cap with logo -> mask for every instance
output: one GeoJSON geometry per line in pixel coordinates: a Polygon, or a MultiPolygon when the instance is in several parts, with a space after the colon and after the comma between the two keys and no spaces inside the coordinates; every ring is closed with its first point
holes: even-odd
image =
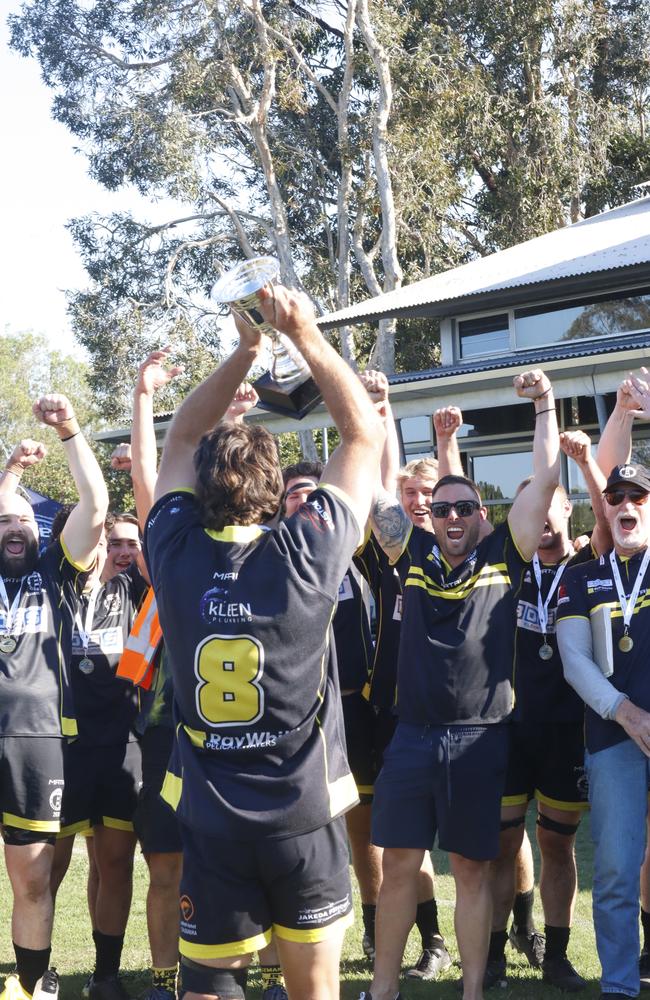
{"type": "Polygon", "coordinates": [[[608,478],[604,493],[611,491],[617,486],[626,485],[634,486],[646,492],[650,492],[650,472],[644,465],[630,463],[615,467],[611,472],[608,478]]]}

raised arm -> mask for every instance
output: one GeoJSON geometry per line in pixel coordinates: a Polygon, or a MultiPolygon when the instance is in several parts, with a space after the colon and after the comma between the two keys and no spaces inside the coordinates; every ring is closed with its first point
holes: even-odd
{"type": "Polygon", "coordinates": [[[457,439],[457,433],[463,423],[462,412],[458,407],[450,406],[437,409],[433,415],[433,420],[436,438],[439,478],[449,475],[465,475],[462,465],[457,439]]]}
{"type": "Polygon", "coordinates": [[[237,389],[233,398],[226,412],[224,419],[233,423],[242,423],[246,414],[256,406],[259,400],[258,394],[252,385],[247,382],[242,382],[237,389]]]}
{"type": "Polygon", "coordinates": [[[69,556],[75,565],[85,569],[90,567],[94,561],[96,548],[102,533],[108,507],[108,494],[101,470],[94,455],[80,428],[72,406],[67,397],[59,394],[50,394],[42,397],[34,404],[33,411],[37,419],[54,430],[62,444],[79,496],[79,501],[70,514],[62,533],[62,540],[69,556]]]}
{"type": "Polygon", "coordinates": [[[397,498],[382,489],[374,497],[370,513],[371,526],[374,534],[380,546],[388,557],[391,563],[396,562],[402,552],[413,527],[412,523],[397,498]]]}
{"type": "Polygon", "coordinates": [[[4,469],[0,475],[0,495],[15,493],[25,470],[39,463],[46,455],[47,451],[43,443],[28,439],[23,439],[16,445],[6,463],[4,469]]]}
{"type": "Polygon", "coordinates": [[[562,451],[576,463],[581,471],[589,492],[591,504],[595,519],[595,524],[591,539],[592,548],[598,556],[613,546],[610,529],[604,513],[604,501],[602,493],[606,483],[606,479],[592,455],[591,450],[591,441],[585,432],[579,431],[565,432],[560,435],[560,444],[562,451]]]}
{"type": "Polygon", "coordinates": [[[359,376],[379,416],[383,423],[386,436],[381,457],[380,470],[382,487],[387,493],[395,495],[397,488],[397,477],[400,466],[399,444],[395,422],[389,400],[389,385],[387,377],[383,372],[368,369],[359,376]]]}
{"type": "Polygon", "coordinates": [[[596,458],[597,463],[606,478],[614,467],[624,464],[629,460],[631,451],[631,437],[634,420],[636,415],[642,416],[643,405],[639,405],[639,396],[634,391],[633,385],[630,379],[625,379],[618,388],[615,407],[607,422],[599,441],[596,458]]]}
{"type": "Polygon", "coordinates": [[[131,475],[138,520],[141,531],[144,531],[145,522],[154,500],[154,495],[157,478],[157,446],[154,423],[153,401],[156,391],[166,385],[174,378],[183,372],[183,368],[179,366],[165,367],[171,348],[167,347],[157,351],[152,352],[140,366],[134,392],[131,440],[131,475]]]}
{"type": "Polygon", "coordinates": [[[540,540],[552,498],[559,481],[560,455],[558,427],[552,386],[547,376],[540,370],[534,370],[514,377],[515,390],[520,397],[531,400],[535,409],[535,431],[533,445],[533,478],[530,484],[520,492],[513,504],[508,516],[508,522],[514,540],[523,558],[532,559],[540,540]]]}

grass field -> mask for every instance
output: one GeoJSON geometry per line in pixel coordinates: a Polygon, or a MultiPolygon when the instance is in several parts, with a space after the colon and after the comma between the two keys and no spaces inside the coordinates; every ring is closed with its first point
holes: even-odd
{"type": "MultiPolygon", "coordinates": [[[[86,872],[85,847],[78,837],[71,867],[59,894],[59,904],[55,920],[52,963],[57,966],[61,976],[60,1000],[78,1000],[93,960],[93,950],[85,898],[86,872]]],[[[589,988],[582,996],[589,1000],[599,995],[599,966],[596,953],[591,915],[592,865],[588,827],[589,819],[586,815],[578,834],[577,849],[579,876],[579,893],[569,951],[569,956],[578,970],[589,980],[589,988]]],[[[149,984],[147,970],[149,961],[144,904],[147,881],[146,865],[138,854],[135,869],[134,897],[123,957],[124,981],[130,996],[137,997],[149,984]]],[[[509,988],[495,991],[494,1000],[562,997],[558,991],[542,985],[540,972],[529,968],[524,959],[508,949],[509,969],[509,988]]],[[[341,995],[344,1000],[355,1000],[370,981],[367,963],[361,957],[361,919],[359,914],[356,924],[347,934],[341,969],[341,995]]],[[[441,926],[452,955],[457,958],[453,928],[454,887],[445,855],[434,850],[433,856],[437,877],[436,893],[438,900],[441,926]]],[[[402,991],[406,1000],[418,1000],[434,997],[444,1000],[458,1000],[456,981],[461,973],[455,963],[436,983],[412,984],[404,980],[402,991]]],[[[3,868],[0,872],[0,974],[4,975],[13,969],[13,954],[9,922],[11,893],[3,868]]],[[[417,933],[412,933],[404,962],[413,964],[419,953],[417,933]]],[[[249,996],[256,1000],[260,997],[259,979],[254,969],[249,976],[249,996]]],[[[539,928],[544,923],[537,899],[536,918],[539,928]]],[[[534,824],[529,821],[529,832],[534,845],[534,824]]]]}

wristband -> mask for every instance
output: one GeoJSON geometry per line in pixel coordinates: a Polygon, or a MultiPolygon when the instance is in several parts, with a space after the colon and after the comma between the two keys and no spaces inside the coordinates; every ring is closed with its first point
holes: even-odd
{"type": "Polygon", "coordinates": [[[79,430],[66,437],[60,437],[59,440],[63,443],[68,441],[77,436],[80,432],[79,430]]]}
{"type": "Polygon", "coordinates": [[[22,476],[22,467],[19,472],[10,467],[6,467],[3,471],[3,474],[10,473],[17,477],[19,480],[22,476]]]}
{"type": "Polygon", "coordinates": [[[552,385],[550,385],[548,389],[545,391],[534,397],[531,398],[533,402],[539,399],[541,399],[548,395],[548,393],[552,391],[552,385]]]}
{"type": "Polygon", "coordinates": [[[541,414],[548,412],[555,411],[555,406],[551,407],[549,407],[545,409],[537,411],[536,409],[535,413],[535,417],[536,417],[541,414]]]}

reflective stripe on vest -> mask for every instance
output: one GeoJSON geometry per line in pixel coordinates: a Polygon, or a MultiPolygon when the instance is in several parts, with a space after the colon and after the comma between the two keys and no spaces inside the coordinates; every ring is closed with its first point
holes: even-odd
{"type": "Polygon", "coordinates": [[[153,588],[150,588],[135,619],[117,669],[116,675],[129,680],[134,684],[147,690],[151,688],[155,671],[154,660],[156,652],[162,641],[162,635],[153,588]]]}

